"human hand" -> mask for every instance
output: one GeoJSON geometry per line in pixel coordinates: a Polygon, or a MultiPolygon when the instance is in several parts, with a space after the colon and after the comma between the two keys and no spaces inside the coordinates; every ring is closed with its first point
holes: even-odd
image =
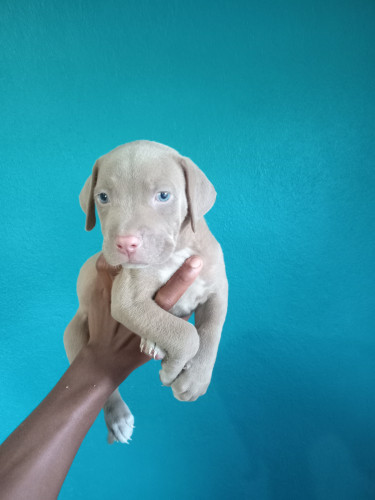
{"type": "MultiPolygon", "coordinates": [[[[98,369],[103,370],[103,375],[109,377],[117,386],[135,369],[148,361],[151,358],[140,350],[140,337],[113,319],[111,315],[111,289],[114,278],[122,268],[109,266],[103,255],[100,255],[96,263],[97,273],[97,278],[90,302],[88,319],[90,336],[89,342],[87,347],[95,353],[98,369]]],[[[155,301],[159,306],[166,310],[171,309],[200,273],[203,264],[199,257],[193,256],[186,260],[171,278],[156,294],[155,301]],[[198,267],[192,267],[197,263],[198,267]]]]}

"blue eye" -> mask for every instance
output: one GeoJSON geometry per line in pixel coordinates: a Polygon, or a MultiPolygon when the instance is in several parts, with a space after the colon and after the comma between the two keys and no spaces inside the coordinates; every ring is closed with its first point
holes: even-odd
{"type": "Polygon", "coordinates": [[[108,195],[105,193],[100,193],[99,195],[98,193],[98,198],[101,203],[104,204],[108,203],[109,199],[108,195]]]}
{"type": "Polygon", "coordinates": [[[156,197],[157,200],[163,202],[168,201],[170,198],[171,194],[168,192],[159,192],[156,197]]]}

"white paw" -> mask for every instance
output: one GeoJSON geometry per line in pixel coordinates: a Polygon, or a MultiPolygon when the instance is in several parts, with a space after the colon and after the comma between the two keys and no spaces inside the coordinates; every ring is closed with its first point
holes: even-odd
{"type": "Polygon", "coordinates": [[[165,351],[153,342],[144,338],[141,338],[140,348],[141,352],[142,352],[155,359],[159,360],[163,359],[166,355],[165,351]]]}
{"type": "Polygon", "coordinates": [[[107,402],[104,408],[104,414],[105,420],[108,430],[108,443],[111,444],[116,441],[128,444],[128,442],[131,438],[134,427],[134,417],[125,403],[120,399],[113,402],[107,402]]]}

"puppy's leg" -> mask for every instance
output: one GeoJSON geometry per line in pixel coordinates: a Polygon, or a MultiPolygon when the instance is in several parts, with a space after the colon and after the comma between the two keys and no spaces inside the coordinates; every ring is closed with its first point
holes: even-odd
{"type": "Polygon", "coordinates": [[[123,307],[122,302],[113,299],[112,304],[111,313],[114,319],[123,324],[136,333],[162,349],[166,354],[162,363],[162,369],[160,372],[160,379],[164,385],[171,385],[176,378],[183,369],[187,362],[191,360],[199,349],[199,339],[197,331],[193,325],[183,320],[172,315],[158,307],[154,301],[150,300],[144,304],[134,303],[127,307],[123,307]]]}
{"type": "MultiPolygon", "coordinates": [[[[115,440],[120,442],[127,443],[132,434],[134,425],[134,417],[126,404],[122,399],[117,388],[108,399],[103,409],[105,420],[108,430],[108,442],[112,444],[115,440]]],[[[89,339],[89,334],[87,316],[80,308],[66,328],[64,335],[64,345],[70,364],[74,359],[83,346],[86,345],[89,339]]]]}
{"type": "Polygon", "coordinates": [[[181,401],[194,401],[206,392],[211,380],[212,373],[215,362],[222,329],[226,315],[227,305],[227,292],[224,286],[220,293],[210,297],[207,302],[199,306],[195,313],[195,320],[197,329],[200,336],[200,346],[196,355],[173,383],[172,388],[175,397],[181,401]]]}
{"type": "Polygon", "coordinates": [[[142,274],[141,270],[137,270],[137,280],[134,274],[122,270],[113,281],[112,294],[111,313],[113,318],[128,328],[133,332],[154,344],[165,352],[166,356],[163,360],[160,376],[163,385],[171,385],[189,360],[194,357],[199,347],[199,338],[196,328],[191,324],[175,316],[160,308],[152,299],[152,290],[157,289],[158,283],[152,281],[152,276],[142,274]]]}
{"type": "Polygon", "coordinates": [[[108,443],[111,444],[115,441],[128,444],[128,441],[131,440],[131,436],[133,432],[134,424],[134,417],[126,404],[122,399],[119,391],[117,388],[108,399],[103,408],[105,420],[108,430],[108,443]]]}

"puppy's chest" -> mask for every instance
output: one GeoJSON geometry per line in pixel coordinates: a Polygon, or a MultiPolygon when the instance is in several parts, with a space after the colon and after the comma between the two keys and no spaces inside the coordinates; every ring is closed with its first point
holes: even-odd
{"type": "MultiPolygon", "coordinates": [[[[210,284],[204,279],[199,276],[182,296],[172,309],[169,311],[173,314],[180,317],[188,315],[194,311],[198,305],[204,303],[207,299],[210,292],[210,284]]],[[[160,281],[160,286],[166,283],[188,257],[194,254],[193,250],[189,248],[185,248],[175,253],[163,268],[157,271],[158,277],[160,281]]]]}

